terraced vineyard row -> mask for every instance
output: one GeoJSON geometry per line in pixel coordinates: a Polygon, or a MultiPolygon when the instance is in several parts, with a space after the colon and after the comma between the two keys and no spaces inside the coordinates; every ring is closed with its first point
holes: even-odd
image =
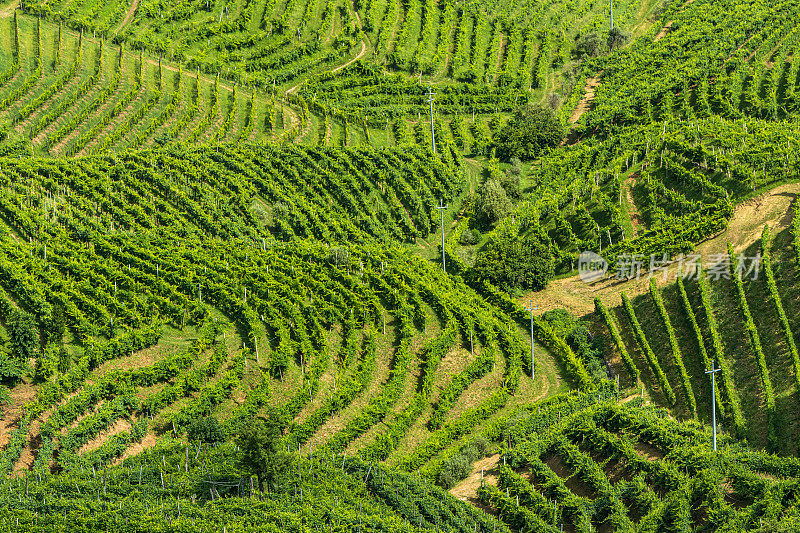
{"type": "MultiPolygon", "coordinates": [[[[254,88],[248,90],[196,72],[185,71],[182,66],[149,57],[58,26],[21,16],[0,20],[0,37],[6,21],[12,52],[5,82],[0,87],[0,116],[10,141],[29,140],[33,148],[57,157],[125,151],[137,147],[174,143],[296,142],[334,146],[376,145],[380,146],[431,145],[429,127],[417,112],[427,107],[420,93],[402,106],[391,104],[395,112],[372,116],[359,106],[351,107],[343,97],[337,107],[312,95],[317,91],[301,90],[302,96],[275,97],[254,88]],[[18,38],[19,49],[12,43],[18,38]]],[[[458,154],[487,154],[493,132],[500,124],[497,118],[486,119],[498,109],[487,102],[500,92],[490,89],[459,96],[454,92],[437,104],[435,127],[437,150],[458,154]],[[477,109],[478,116],[473,119],[461,117],[469,109],[477,109]]],[[[338,93],[321,83],[318,92],[333,95],[338,93]]],[[[513,101],[508,99],[501,111],[510,111],[513,101]]]]}
{"type": "MultiPolygon", "coordinates": [[[[551,393],[553,359],[542,355],[539,383],[531,383],[525,342],[507,314],[489,304],[462,281],[444,276],[438,267],[411,256],[394,243],[428,235],[435,226],[431,205],[459,193],[463,178],[456,167],[423,151],[221,147],[175,153],[169,150],[62,161],[27,159],[3,166],[0,214],[7,229],[0,243],[0,278],[3,320],[13,324],[27,316],[43,332],[44,347],[29,352],[38,386],[34,397],[5,419],[8,441],[0,456],[3,471],[86,468],[112,464],[151,435],[182,434],[191,421],[210,412],[220,414],[229,428],[271,406],[280,407],[291,443],[379,460],[391,459],[403,448],[422,466],[503,410],[519,387],[538,395],[551,393]],[[429,437],[408,436],[410,428],[432,419],[429,437]],[[379,436],[373,429],[381,422],[390,429],[379,436]],[[435,412],[428,405],[439,394],[435,412]]],[[[14,351],[6,359],[24,368],[30,362],[14,351]]],[[[16,374],[12,397],[26,389],[16,374]]]]}
{"type": "Polygon", "coordinates": [[[349,456],[316,454],[297,458],[295,476],[271,491],[262,493],[237,471],[231,460],[237,453],[235,445],[228,443],[210,447],[205,443],[195,443],[189,447],[176,440],[172,440],[116,466],[101,470],[77,470],[56,475],[44,474],[5,482],[3,508],[14,502],[15,514],[3,512],[0,520],[25,530],[39,531],[79,527],[89,530],[109,528],[160,531],[211,529],[221,522],[226,529],[245,529],[258,532],[283,531],[304,528],[354,530],[367,527],[397,533],[413,528],[418,531],[431,532],[446,530],[459,532],[490,531],[509,533],[509,529],[500,521],[410,474],[390,470],[349,456]]]}
{"type": "Polygon", "coordinates": [[[671,31],[663,38],[642,47],[622,49],[613,59],[596,65],[603,73],[594,100],[594,109],[586,124],[587,130],[605,130],[627,124],[639,124],[676,118],[692,120],[718,115],[733,119],[744,117],[782,119],[797,114],[798,60],[798,32],[796,26],[787,22],[796,17],[800,6],[795,0],[768,5],[737,1],[726,2],[692,1],[682,8],[679,3],[673,4],[667,18],[672,20],[671,31]],[[713,54],[700,53],[710,45],[716,50],[713,54]],[[637,68],[643,64],[652,65],[647,69],[637,68]],[[700,36],[714,36],[712,41],[700,36]]]}
{"type": "Polygon", "coordinates": [[[573,270],[581,250],[596,250],[611,261],[613,271],[618,254],[642,254],[648,261],[651,254],[674,256],[691,251],[696,244],[725,227],[737,203],[769,188],[799,179],[797,148],[800,144],[800,132],[793,122],[772,122],[749,118],[732,120],[715,116],[693,122],[677,121],[638,127],[603,140],[592,140],[573,147],[559,147],[531,169],[532,193],[515,207],[514,224],[503,226],[503,231],[519,232],[520,236],[543,229],[556,249],[553,255],[563,273],[573,270]]]}
{"type": "MultiPolygon", "coordinates": [[[[163,52],[171,58],[185,61],[190,69],[200,68],[204,73],[221,73],[227,79],[243,82],[246,76],[255,84],[269,83],[290,88],[309,76],[357,54],[362,42],[369,49],[366,59],[406,73],[455,79],[469,84],[516,85],[526,90],[550,84],[551,73],[569,61],[576,46],[574,36],[581,31],[605,26],[605,8],[585,1],[569,8],[562,2],[525,6],[507,5],[498,10],[496,5],[389,1],[376,0],[352,3],[344,0],[301,2],[294,0],[245,0],[223,5],[186,2],[168,4],[147,0],[134,4],[131,18],[122,21],[129,4],[116,0],[101,8],[83,3],[59,2],[25,2],[27,13],[69,20],[72,27],[99,33],[127,43],[133,48],[145,47],[153,53],[163,52]]],[[[620,23],[634,25],[643,14],[636,3],[624,2],[617,5],[616,18],[620,23]]]]}
{"type": "Polygon", "coordinates": [[[480,500],[513,530],[559,531],[583,531],[609,529],[616,531],[657,531],[704,529],[720,531],[773,530],[781,524],[796,524],[798,512],[796,505],[782,503],[794,501],[800,464],[796,458],[781,458],[747,449],[730,440],[723,440],[721,454],[712,454],[708,448],[709,432],[696,424],[675,422],[663,410],[638,406],[634,402],[621,406],[615,403],[601,403],[587,407],[566,405],[544,410],[519,424],[524,431],[517,442],[505,453],[501,463],[488,474],[478,492],[480,500]]]}
{"type": "Polygon", "coordinates": [[[24,17],[0,19],[0,32],[7,21],[13,51],[12,58],[19,57],[20,68],[0,86],[0,119],[11,137],[29,139],[34,147],[56,156],[83,155],[125,150],[137,146],[201,140],[210,143],[291,139],[298,134],[301,126],[299,112],[291,105],[252,91],[242,93],[236,85],[229,85],[144,56],[71,31],[62,26],[54,26],[24,17]],[[13,47],[17,39],[20,47],[13,47]]]}
{"type": "Polygon", "coordinates": [[[796,274],[798,267],[791,254],[789,229],[776,234],[773,246],[766,231],[763,241],[740,253],[729,254],[722,251],[710,255],[716,263],[707,264],[699,284],[696,279],[683,280],[681,286],[672,284],[630,301],[624,312],[621,308],[609,310],[619,334],[608,328],[608,318],[597,317],[611,342],[614,337],[619,340],[607,351],[616,372],[622,374],[622,386],[638,386],[636,377],[624,363],[628,354],[649,394],[657,402],[669,408],[673,403],[666,390],[683,390],[686,394],[676,394],[676,412],[687,418],[693,417],[695,406],[701,419],[710,419],[711,387],[705,372],[713,358],[723,370],[717,381],[719,408],[724,430],[734,435],[742,435],[753,445],[784,453],[796,454],[800,431],[800,422],[796,415],[800,392],[794,370],[796,357],[794,332],[799,317],[793,308],[797,298],[796,274]],[[739,273],[746,273],[751,265],[740,266],[743,257],[757,257],[759,253],[764,259],[763,267],[755,265],[758,270],[757,278],[752,280],[753,270],[739,281],[739,273]],[[647,351],[642,346],[642,339],[647,342],[647,351]],[[630,321],[637,316],[636,325],[630,321]]]}

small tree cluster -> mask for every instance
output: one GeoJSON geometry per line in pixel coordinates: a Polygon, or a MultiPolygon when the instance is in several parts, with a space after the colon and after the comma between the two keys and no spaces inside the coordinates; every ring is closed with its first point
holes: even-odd
{"type": "Polygon", "coordinates": [[[265,485],[271,490],[278,487],[286,474],[290,471],[295,460],[294,455],[286,450],[281,436],[284,425],[283,416],[274,409],[267,418],[256,417],[243,423],[236,438],[236,442],[242,452],[238,460],[241,468],[257,478],[260,491],[264,491],[265,485]]]}
{"type": "Polygon", "coordinates": [[[541,229],[530,230],[524,235],[520,236],[511,229],[494,232],[489,241],[477,255],[474,269],[478,276],[500,286],[512,289],[542,290],[554,274],[554,262],[547,243],[547,237],[541,229]]]}
{"type": "Polygon", "coordinates": [[[439,472],[436,479],[436,483],[443,488],[448,489],[452,487],[459,481],[466,478],[470,474],[473,462],[486,455],[489,448],[489,442],[483,437],[477,437],[468,444],[461,448],[457,454],[448,459],[439,472]]]}
{"type": "Polygon", "coordinates": [[[509,161],[515,157],[523,160],[530,160],[540,156],[546,149],[558,145],[563,138],[564,128],[554,111],[550,108],[530,104],[518,108],[503,128],[498,132],[495,143],[497,157],[503,161],[509,161]]]}

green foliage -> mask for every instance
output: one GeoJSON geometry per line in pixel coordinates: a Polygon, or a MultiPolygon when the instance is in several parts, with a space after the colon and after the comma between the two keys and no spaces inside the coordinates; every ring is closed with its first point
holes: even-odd
{"type": "Polygon", "coordinates": [[[34,316],[23,311],[17,311],[14,316],[10,325],[9,330],[11,356],[18,361],[22,362],[26,362],[30,359],[35,357],[39,350],[39,341],[38,330],[34,316]]]}
{"type": "Polygon", "coordinates": [[[472,464],[478,459],[485,456],[489,449],[490,444],[485,437],[480,436],[459,448],[458,453],[451,456],[443,462],[438,472],[436,479],[436,484],[445,489],[451,488],[460,481],[468,476],[472,470],[472,464]]]}
{"type": "Polygon", "coordinates": [[[618,323],[616,319],[602,302],[598,296],[594,301],[596,311],[599,311],[605,322],[615,344],[621,355],[622,360],[634,385],[638,384],[640,377],[640,373],[627,350],[619,331],[618,323]]]}
{"type": "Polygon", "coordinates": [[[481,232],[476,228],[466,228],[461,234],[458,242],[463,245],[468,246],[474,245],[479,243],[482,237],[481,232]]]}
{"type": "MultiPolygon", "coordinates": [[[[554,331],[546,322],[534,316],[534,337],[554,355],[568,377],[579,390],[588,390],[594,385],[581,359],[577,357],[568,344],[559,336],[554,331]]],[[[501,291],[495,286],[485,280],[481,287],[482,292],[492,304],[507,312],[518,323],[526,329],[530,327],[530,314],[506,293],[501,291]]]]}
{"type": "Polygon", "coordinates": [[[739,308],[742,314],[744,323],[759,371],[766,404],[768,432],[768,446],[771,451],[777,449],[777,432],[775,414],[775,398],[769,373],[759,334],[751,313],[746,297],[741,272],[742,265],[738,262],[744,259],[735,257],[732,245],[728,243],[729,264],[737,266],[731,277],[737,289],[739,308]]]}
{"type": "Polygon", "coordinates": [[[733,425],[735,434],[742,436],[744,432],[744,419],[741,409],[740,401],[735,386],[729,364],[723,346],[716,319],[711,302],[708,282],[702,271],[698,270],[697,278],[701,301],[712,342],[712,350],[715,360],[715,365],[719,366],[722,379],[722,388],[728,410],[728,415],[733,425]]]}
{"type": "Polygon", "coordinates": [[[563,138],[563,126],[554,112],[550,109],[534,105],[528,105],[516,109],[512,117],[498,134],[495,142],[498,158],[504,161],[509,161],[515,157],[524,161],[533,159],[543,154],[547,149],[557,145],[563,138]]]}
{"type": "Polygon", "coordinates": [[[662,295],[657,285],[655,277],[650,279],[650,295],[656,307],[668,337],[673,359],[680,373],[686,400],[686,404],[693,418],[697,418],[697,408],[694,393],[688,373],[684,364],[683,359],[678,343],[674,328],[664,305],[662,295]]]}
{"type": "Polygon", "coordinates": [[[623,305],[627,316],[633,328],[637,342],[641,351],[645,356],[648,363],[670,405],[674,405],[676,401],[675,395],[666,375],[653,351],[637,318],[632,303],[624,291],[621,295],[623,305]]]}
{"type": "Polygon", "coordinates": [[[7,387],[0,385],[0,406],[6,405],[11,399],[10,391],[7,387]]]}
{"type": "Polygon", "coordinates": [[[513,206],[504,186],[499,180],[489,179],[482,184],[477,197],[476,208],[479,219],[483,224],[489,225],[493,225],[500,221],[511,213],[513,206]]]}
{"type": "Polygon", "coordinates": [[[459,480],[466,478],[471,471],[471,465],[468,459],[465,455],[456,455],[448,460],[442,467],[435,483],[445,489],[452,488],[459,480]]]}
{"type": "Polygon", "coordinates": [[[556,335],[563,338],[577,356],[581,358],[586,366],[589,373],[596,382],[608,378],[608,374],[605,365],[602,349],[597,338],[594,338],[586,321],[573,317],[566,309],[560,308],[546,311],[542,316],[553,328],[556,335]]]}
{"type": "Polygon", "coordinates": [[[35,381],[40,382],[48,380],[56,370],[58,362],[58,353],[55,347],[49,347],[39,353],[36,359],[34,371],[34,377],[35,381]]]}
{"type": "Polygon", "coordinates": [[[14,310],[8,327],[9,333],[9,351],[0,353],[0,379],[13,382],[22,378],[28,370],[30,359],[36,358],[39,351],[38,329],[33,315],[20,310],[14,310]]]}
{"type": "Polygon", "coordinates": [[[239,462],[241,468],[258,479],[259,488],[263,493],[265,482],[268,489],[275,490],[280,488],[296,459],[294,455],[284,449],[284,444],[281,438],[281,427],[286,423],[278,417],[277,412],[273,412],[269,418],[265,419],[259,417],[246,421],[240,428],[235,440],[241,451],[239,462]]]}
{"type": "MultiPolygon", "coordinates": [[[[778,316],[789,351],[791,355],[794,373],[795,388],[800,392],[800,356],[795,342],[793,333],[783,306],[782,300],[776,284],[772,267],[772,263],[770,250],[771,246],[770,237],[769,226],[765,225],[761,238],[762,263],[770,295],[771,300],[778,316]]],[[[792,219],[796,218],[796,214],[792,219]]]]}
{"type": "Polygon", "coordinates": [[[500,178],[500,183],[507,195],[509,199],[515,202],[520,200],[522,196],[520,179],[519,175],[509,171],[500,178]]]}
{"type": "Polygon", "coordinates": [[[539,231],[531,231],[520,239],[511,231],[506,230],[498,232],[494,232],[488,241],[479,251],[475,263],[474,270],[478,278],[511,289],[542,290],[553,276],[554,270],[553,260],[546,242],[546,237],[539,231]]]}
{"type": "Polygon", "coordinates": [[[573,55],[578,59],[582,59],[586,57],[596,57],[601,54],[605,46],[599,33],[595,31],[590,31],[582,34],[580,33],[575,35],[575,45],[572,51],[573,55]]]}
{"type": "MultiPolygon", "coordinates": [[[[696,315],[693,309],[684,285],[682,277],[678,275],[676,283],[680,294],[682,307],[685,317],[691,325],[701,362],[704,369],[711,369],[712,364],[707,352],[702,332],[698,323],[696,315]]],[[[716,387],[714,393],[716,397],[717,407],[721,416],[725,417],[725,405],[722,399],[720,388],[716,387]]]]}
{"type": "Polygon", "coordinates": [[[205,416],[194,421],[187,427],[186,434],[188,441],[200,443],[208,443],[214,445],[225,441],[226,437],[225,432],[223,428],[214,416],[205,416]]]}
{"type": "Polygon", "coordinates": [[[613,50],[621,48],[627,44],[630,39],[630,35],[621,30],[618,26],[616,26],[609,30],[606,43],[608,47],[608,49],[613,50]]]}

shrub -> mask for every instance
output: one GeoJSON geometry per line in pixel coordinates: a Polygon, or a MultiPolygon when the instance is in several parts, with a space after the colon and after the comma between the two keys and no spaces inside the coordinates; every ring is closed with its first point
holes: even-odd
{"type": "Polygon", "coordinates": [[[530,289],[538,291],[543,289],[554,274],[554,263],[548,247],[545,242],[546,236],[540,231],[530,232],[521,238],[512,230],[505,230],[495,233],[486,245],[481,249],[476,258],[475,271],[480,278],[487,280],[494,284],[512,288],[530,289]]]}
{"type": "Polygon", "coordinates": [[[472,229],[467,229],[463,231],[459,239],[459,243],[463,245],[474,245],[479,243],[481,239],[481,233],[478,229],[474,228],[472,229]]]}
{"type": "Polygon", "coordinates": [[[477,449],[480,457],[485,456],[488,452],[490,448],[490,443],[487,438],[483,436],[479,436],[472,440],[472,445],[477,449]]]}
{"type": "Polygon", "coordinates": [[[504,161],[509,161],[514,157],[524,160],[530,160],[536,158],[545,150],[558,144],[562,140],[564,128],[552,109],[534,105],[527,105],[516,109],[514,114],[504,127],[498,132],[495,144],[497,157],[504,161]]]}
{"type": "Polygon", "coordinates": [[[461,454],[453,457],[445,464],[437,477],[437,484],[446,489],[453,487],[459,481],[467,477],[471,470],[471,463],[465,455],[461,454]]]}
{"type": "Polygon", "coordinates": [[[216,444],[224,441],[226,437],[222,427],[214,416],[209,416],[198,419],[191,423],[187,429],[187,437],[190,441],[197,442],[216,444]]]}
{"type": "Polygon", "coordinates": [[[608,34],[607,41],[608,48],[612,50],[623,47],[630,39],[630,35],[626,34],[616,26],[610,30],[608,34]]]}
{"type": "Polygon", "coordinates": [[[493,225],[510,214],[513,207],[512,203],[505,189],[499,180],[491,179],[483,183],[480,189],[477,206],[477,210],[480,221],[487,225],[493,225]]]}

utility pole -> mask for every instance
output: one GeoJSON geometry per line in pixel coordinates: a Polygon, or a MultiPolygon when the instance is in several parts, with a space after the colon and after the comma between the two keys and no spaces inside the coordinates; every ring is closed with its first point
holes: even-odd
{"type": "Polygon", "coordinates": [[[446,273],[445,260],[445,242],[444,227],[444,223],[443,219],[444,211],[448,206],[443,204],[443,202],[440,198],[440,206],[435,206],[435,208],[440,210],[441,216],[441,240],[442,256],[442,260],[443,272],[446,273]]]}
{"type": "Polygon", "coordinates": [[[715,377],[715,373],[720,371],[722,368],[715,368],[715,363],[713,359],[711,362],[711,370],[705,371],[705,374],[711,374],[712,386],[712,414],[713,436],[713,450],[717,452],[717,438],[716,415],[716,402],[715,377]]]}
{"type": "Polygon", "coordinates": [[[432,148],[434,155],[436,152],[434,132],[434,126],[433,103],[433,98],[437,93],[433,93],[431,87],[429,87],[429,91],[427,94],[430,107],[431,132],[432,148]]]}
{"type": "Polygon", "coordinates": [[[611,19],[610,29],[612,29],[614,28],[613,9],[613,0],[610,0],[610,21],[611,19]]]}
{"type": "Polygon", "coordinates": [[[531,379],[534,380],[534,316],[534,311],[538,310],[538,306],[534,306],[531,298],[530,303],[530,307],[524,309],[531,312],[530,322],[531,330],[531,379]]]}

